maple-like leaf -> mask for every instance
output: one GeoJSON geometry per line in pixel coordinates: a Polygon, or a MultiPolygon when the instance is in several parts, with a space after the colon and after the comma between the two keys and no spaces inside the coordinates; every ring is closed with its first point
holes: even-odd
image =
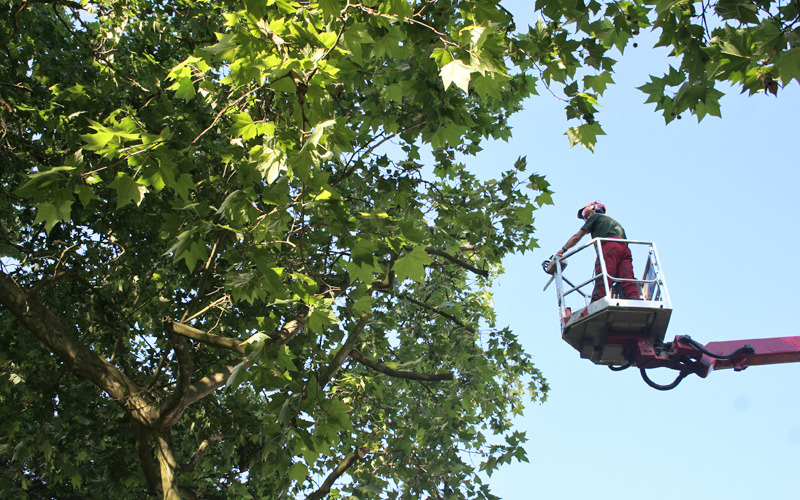
{"type": "Polygon", "coordinates": [[[469,88],[470,76],[473,71],[471,67],[460,60],[456,59],[441,68],[440,73],[445,89],[449,88],[450,84],[454,84],[466,93],[469,88]]]}

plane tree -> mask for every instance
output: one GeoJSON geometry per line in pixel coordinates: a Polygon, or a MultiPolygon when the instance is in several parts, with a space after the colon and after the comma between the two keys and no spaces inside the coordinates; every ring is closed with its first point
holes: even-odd
{"type": "Polygon", "coordinates": [[[219,497],[492,498],[481,474],[513,460],[526,460],[525,435],[511,425],[528,400],[545,400],[548,386],[513,332],[496,322],[490,289],[506,255],[534,249],[534,212],[552,198],[545,178],[529,171],[525,157],[480,176],[468,166],[485,141],[510,138],[509,118],[542,88],[565,99],[570,142],[592,148],[601,129],[595,106],[612,79],[614,61],[644,28],[662,30],[659,43],[673,47],[677,67],[642,87],[668,120],[684,112],[718,115],[719,81],[774,93],[796,76],[796,5],[758,2],[662,3],[547,1],[538,5],[543,19],[527,29],[515,26],[512,15],[497,0],[433,1],[162,1],[16,0],[0,6],[0,163],[0,314],[5,328],[0,338],[0,430],[0,493],[23,497],[219,497]]]}
{"type": "Polygon", "coordinates": [[[533,211],[551,198],[546,180],[526,171],[525,159],[498,168],[493,178],[479,178],[462,164],[486,139],[509,137],[508,118],[533,90],[534,78],[508,68],[510,14],[493,2],[370,2],[136,2],[20,2],[4,6],[2,84],[2,271],[0,281],[2,310],[3,429],[1,491],[16,495],[137,497],[160,492],[165,498],[222,496],[271,498],[344,494],[411,498],[454,495],[489,497],[475,471],[525,457],[524,435],[510,426],[528,398],[544,398],[545,383],[511,330],[496,325],[489,288],[506,254],[533,249],[533,211]]]}

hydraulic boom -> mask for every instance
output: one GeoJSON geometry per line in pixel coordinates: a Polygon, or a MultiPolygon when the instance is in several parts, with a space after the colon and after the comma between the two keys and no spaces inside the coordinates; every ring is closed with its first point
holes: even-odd
{"type": "Polygon", "coordinates": [[[609,365],[612,369],[619,370],[633,366],[639,367],[643,378],[649,386],[661,390],[669,390],[678,385],[682,379],[691,374],[705,378],[714,370],[732,368],[738,372],[750,366],[796,362],[800,362],[800,336],[713,342],[703,345],[687,336],[677,336],[672,342],[661,344],[654,344],[648,341],[632,338],[627,342],[623,339],[616,339],[623,342],[623,350],[628,352],[632,360],[629,364],[620,366],[609,365]],[[677,378],[671,384],[661,385],[654,382],[647,376],[646,370],[661,367],[671,368],[679,371],[677,378]]]}

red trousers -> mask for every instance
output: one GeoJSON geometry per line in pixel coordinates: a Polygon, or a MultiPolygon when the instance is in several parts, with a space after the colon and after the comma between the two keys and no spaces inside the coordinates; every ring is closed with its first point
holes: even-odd
{"type": "MultiPolygon", "coordinates": [[[[634,279],[631,252],[627,244],[613,241],[603,241],[601,244],[606,270],[610,278],[608,280],[608,286],[612,286],[615,281],[611,278],[634,279]]],[[[640,297],[638,288],[635,282],[620,282],[624,299],[639,299],[640,297]]],[[[596,301],[606,295],[606,290],[602,278],[598,278],[595,283],[595,287],[592,294],[591,301],[596,301]]],[[[595,274],[601,274],[601,267],[599,257],[595,264],[595,274]]]]}

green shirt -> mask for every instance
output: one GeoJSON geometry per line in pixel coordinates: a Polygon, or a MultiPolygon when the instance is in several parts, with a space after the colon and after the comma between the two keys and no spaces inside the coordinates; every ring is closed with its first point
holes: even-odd
{"type": "Polygon", "coordinates": [[[588,219],[581,229],[590,233],[592,238],[605,237],[617,237],[623,239],[627,239],[625,232],[621,225],[614,219],[604,214],[599,213],[595,213],[588,219]]]}

